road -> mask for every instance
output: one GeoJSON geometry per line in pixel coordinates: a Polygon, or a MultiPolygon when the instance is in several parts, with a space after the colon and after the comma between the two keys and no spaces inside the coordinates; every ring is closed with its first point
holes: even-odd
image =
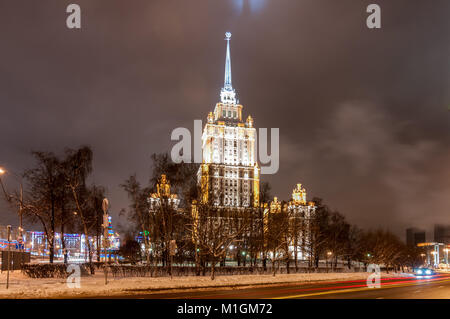
{"type": "Polygon", "coordinates": [[[304,284],[288,284],[246,288],[242,289],[215,289],[199,291],[169,292],[161,293],[140,292],[112,297],[112,298],[155,299],[295,299],[299,298],[326,299],[439,299],[450,299],[450,274],[439,274],[434,276],[425,278],[414,278],[416,277],[382,279],[380,288],[368,288],[365,280],[323,282],[304,284]]]}

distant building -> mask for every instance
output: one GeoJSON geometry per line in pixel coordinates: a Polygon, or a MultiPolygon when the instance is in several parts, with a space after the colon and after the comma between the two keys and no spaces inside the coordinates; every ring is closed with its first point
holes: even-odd
{"type": "Polygon", "coordinates": [[[243,107],[237,99],[236,92],[232,85],[230,43],[231,33],[226,33],[226,39],[227,43],[225,69],[225,77],[224,86],[220,93],[220,102],[216,104],[214,111],[209,113],[202,137],[202,146],[203,162],[198,171],[198,179],[202,189],[202,202],[206,203],[210,201],[218,207],[244,209],[259,206],[259,195],[260,171],[255,152],[256,132],[253,119],[249,115],[245,121],[242,113],[243,107]]]}
{"type": "Polygon", "coordinates": [[[448,245],[450,244],[450,225],[438,225],[438,224],[434,226],[434,241],[440,243],[442,243],[448,245]]]}
{"type": "MultiPolygon", "coordinates": [[[[0,251],[8,249],[8,245],[11,250],[22,250],[28,252],[33,256],[47,257],[50,253],[50,246],[45,233],[41,231],[25,231],[23,234],[23,243],[19,242],[19,230],[15,226],[11,230],[11,241],[8,241],[7,234],[7,227],[0,224],[0,251]]],[[[88,246],[85,234],[73,234],[65,233],[62,237],[60,233],[55,233],[54,250],[54,254],[56,258],[62,258],[64,255],[63,245],[68,252],[69,261],[77,261],[88,260],[88,246]],[[64,246],[62,241],[64,238],[64,246]]],[[[120,247],[120,236],[113,230],[111,222],[111,217],[108,218],[108,254],[116,255],[120,247]]],[[[91,242],[91,250],[95,259],[97,252],[97,240],[96,236],[89,236],[88,240],[91,242]]],[[[104,239],[101,235],[100,242],[104,239]]]]}
{"type": "Polygon", "coordinates": [[[422,243],[426,242],[426,235],[425,231],[420,229],[414,228],[408,228],[406,231],[406,240],[407,246],[411,247],[416,246],[420,243],[422,243]]]}
{"type": "Polygon", "coordinates": [[[306,197],[306,190],[302,186],[302,184],[297,184],[293,191],[291,201],[284,204],[275,197],[268,207],[266,207],[264,215],[264,232],[268,231],[270,227],[268,214],[288,213],[290,217],[289,224],[289,233],[290,239],[289,249],[293,254],[294,258],[298,260],[305,260],[309,256],[308,252],[311,239],[311,222],[316,210],[315,202],[307,202],[306,197]]]}

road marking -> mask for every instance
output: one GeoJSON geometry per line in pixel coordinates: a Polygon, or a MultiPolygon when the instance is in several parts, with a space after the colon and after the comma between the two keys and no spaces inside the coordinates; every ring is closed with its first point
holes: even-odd
{"type": "MultiPolygon", "coordinates": [[[[352,289],[345,289],[332,291],[318,292],[320,293],[305,294],[289,296],[285,296],[272,298],[273,299],[284,299],[301,298],[305,297],[322,295],[331,294],[345,293],[349,292],[366,291],[373,289],[377,290],[394,288],[399,287],[403,287],[417,285],[417,282],[413,282],[411,283],[395,284],[391,284],[388,286],[386,286],[378,288],[368,288],[368,287],[352,289]]],[[[444,280],[434,281],[429,281],[429,283],[444,282],[450,281],[450,279],[442,279],[444,280]]]]}

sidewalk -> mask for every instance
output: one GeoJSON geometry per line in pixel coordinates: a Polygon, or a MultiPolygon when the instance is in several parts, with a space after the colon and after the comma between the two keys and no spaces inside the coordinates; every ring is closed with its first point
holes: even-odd
{"type": "MultiPolygon", "coordinates": [[[[29,278],[18,271],[10,273],[10,283],[8,291],[6,287],[6,271],[0,275],[0,298],[79,298],[85,296],[100,296],[106,298],[113,295],[127,293],[131,294],[145,291],[150,293],[176,289],[194,289],[221,288],[238,289],[243,286],[288,283],[304,283],[321,281],[352,280],[366,280],[369,274],[365,273],[322,273],[300,274],[281,274],[274,277],[270,275],[249,275],[219,276],[213,281],[208,277],[197,276],[181,277],[159,277],[155,278],[145,277],[119,278],[115,279],[110,275],[106,286],[102,272],[90,277],[81,277],[80,288],[68,288],[66,280],[56,278],[34,279],[29,278]]],[[[387,274],[383,273],[381,278],[409,276],[406,274],[387,274]]]]}

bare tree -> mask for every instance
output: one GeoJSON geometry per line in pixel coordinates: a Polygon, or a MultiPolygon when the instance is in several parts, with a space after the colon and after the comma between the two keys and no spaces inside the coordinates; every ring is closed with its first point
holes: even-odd
{"type": "MultiPolygon", "coordinates": [[[[61,164],[57,157],[52,153],[42,152],[31,152],[36,161],[36,167],[25,171],[24,176],[30,187],[29,191],[26,196],[26,200],[22,199],[22,207],[24,207],[24,213],[33,221],[39,221],[44,229],[49,247],[49,260],[52,264],[54,260],[55,232],[57,205],[58,199],[60,198],[64,187],[63,180],[61,177],[61,164]]],[[[15,200],[20,200],[16,195],[15,200]]]]}
{"type": "Polygon", "coordinates": [[[240,210],[229,208],[220,208],[214,205],[207,203],[201,203],[195,206],[195,212],[192,217],[193,218],[191,232],[193,239],[196,243],[201,255],[210,261],[211,273],[211,279],[215,280],[215,269],[217,262],[225,257],[229,248],[236,240],[249,232],[251,210],[240,210]]]}
{"type": "Polygon", "coordinates": [[[135,223],[137,227],[141,232],[144,243],[145,249],[144,256],[148,265],[150,262],[150,250],[151,246],[150,239],[150,230],[151,226],[150,221],[150,207],[148,201],[148,199],[150,192],[148,188],[142,188],[140,184],[137,180],[136,175],[131,175],[124,183],[120,185],[126,192],[130,201],[130,204],[128,214],[130,220],[135,223]]]}
{"type": "MultiPolygon", "coordinates": [[[[75,150],[71,149],[66,149],[65,168],[66,166],[65,174],[66,186],[70,189],[77,212],[86,240],[88,251],[89,264],[92,264],[92,257],[93,253],[91,243],[89,239],[89,235],[92,229],[96,224],[97,212],[91,210],[87,204],[89,193],[86,183],[87,177],[92,171],[92,165],[93,153],[90,147],[85,146],[75,150]]],[[[91,265],[91,272],[93,272],[93,268],[91,265]]]]}
{"type": "Polygon", "coordinates": [[[265,237],[267,248],[270,252],[269,256],[271,261],[272,266],[273,276],[275,276],[277,270],[280,266],[280,263],[282,260],[287,261],[290,257],[289,249],[289,245],[291,241],[289,233],[289,227],[291,214],[286,210],[282,210],[278,212],[272,212],[268,213],[266,217],[268,220],[268,225],[267,229],[265,233],[265,237]]]}

